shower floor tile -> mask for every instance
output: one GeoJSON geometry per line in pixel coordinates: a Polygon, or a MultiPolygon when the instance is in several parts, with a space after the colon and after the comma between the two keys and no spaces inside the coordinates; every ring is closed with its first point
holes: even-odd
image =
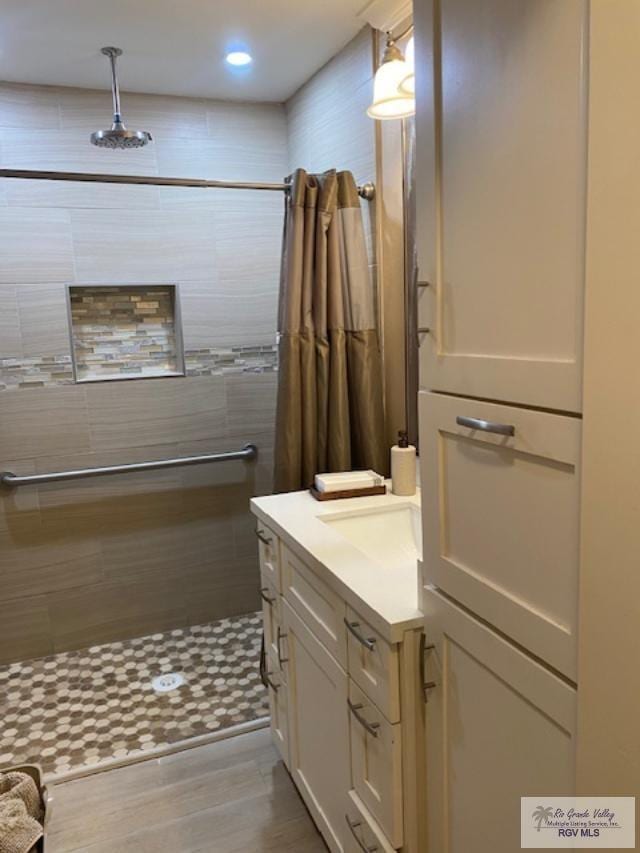
{"type": "Polygon", "coordinates": [[[252,613],[209,623],[0,667],[0,767],[24,763],[38,763],[49,776],[98,765],[113,759],[125,759],[151,750],[268,716],[268,697],[258,674],[262,624],[261,613],[252,613]],[[158,675],[177,672],[184,676],[184,684],[170,693],[156,693],[150,682],[158,675]]]}

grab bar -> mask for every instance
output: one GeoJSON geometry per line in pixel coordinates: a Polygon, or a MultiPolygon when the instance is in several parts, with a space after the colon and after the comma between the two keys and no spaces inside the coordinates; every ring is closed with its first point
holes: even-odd
{"type": "Polygon", "coordinates": [[[35,485],[47,483],[81,479],[98,476],[145,471],[225,461],[240,460],[252,461],[256,459],[258,454],[257,446],[248,443],[241,450],[194,456],[99,467],[32,475],[17,475],[8,471],[0,472],[0,484],[11,488],[26,485],[35,485]]]}

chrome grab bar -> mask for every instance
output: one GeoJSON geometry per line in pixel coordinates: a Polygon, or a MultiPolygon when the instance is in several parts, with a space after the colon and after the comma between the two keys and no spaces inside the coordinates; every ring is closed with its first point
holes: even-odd
{"type": "Polygon", "coordinates": [[[346,813],[345,818],[351,832],[356,842],[363,853],[375,853],[379,849],[377,845],[367,847],[361,839],[357,836],[356,830],[363,825],[360,821],[352,821],[346,813]]]}
{"type": "Polygon", "coordinates": [[[497,423],[477,418],[462,416],[456,416],[456,424],[467,427],[471,429],[484,431],[507,436],[515,436],[515,428],[513,425],[497,423]]]}
{"type": "Polygon", "coordinates": [[[258,454],[257,446],[248,443],[242,450],[187,457],[182,457],[160,460],[109,466],[22,476],[8,471],[0,472],[0,484],[10,488],[26,485],[33,485],[82,479],[90,477],[164,469],[176,467],[235,460],[242,460],[251,461],[256,459],[258,454]]]}
{"type": "Polygon", "coordinates": [[[378,730],[380,727],[380,723],[375,722],[370,724],[359,712],[365,707],[360,703],[356,704],[352,703],[350,699],[346,699],[349,709],[355,718],[369,734],[376,738],[378,737],[378,730]]]}

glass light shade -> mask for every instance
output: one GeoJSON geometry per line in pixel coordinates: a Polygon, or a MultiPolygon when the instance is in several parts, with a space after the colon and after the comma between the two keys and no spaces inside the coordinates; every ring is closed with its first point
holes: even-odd
{"type": "Polygon", "coordinates": [[[415,96],[415,56],[414,37],[412,36],[407,45],[405,53],[405,60],[408,70],[407,76],[400,82],[400,92],[404,95],[415,96]]]}
{"type": "Polygon", "coordinates": [[[415,113],[415,99],[411,96],[400,91],[400,84],[408,75],[408,69],[405,61],[398,59],[393,59],[382,64],[377,70],[374,80],[374,95],[373,102],[367,110],[368,117],[382,120],[408,117],[415,113]]]}

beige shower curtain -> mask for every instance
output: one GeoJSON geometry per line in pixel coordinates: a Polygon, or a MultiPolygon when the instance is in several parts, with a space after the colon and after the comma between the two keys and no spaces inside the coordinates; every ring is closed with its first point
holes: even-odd
{"type": "Polygon", "coordinates": [[[309,488],[316,473],[369,468],[387,474],[389,448],[385,445],[381,355],[376,321],[375,296],[368,264],[357,185],[351,172],[328,172],[317,178],[299,168],[292,177],[286,208],[279,313],[279,377],[276,426],[274,486],[278,492],[309,488]]]}

